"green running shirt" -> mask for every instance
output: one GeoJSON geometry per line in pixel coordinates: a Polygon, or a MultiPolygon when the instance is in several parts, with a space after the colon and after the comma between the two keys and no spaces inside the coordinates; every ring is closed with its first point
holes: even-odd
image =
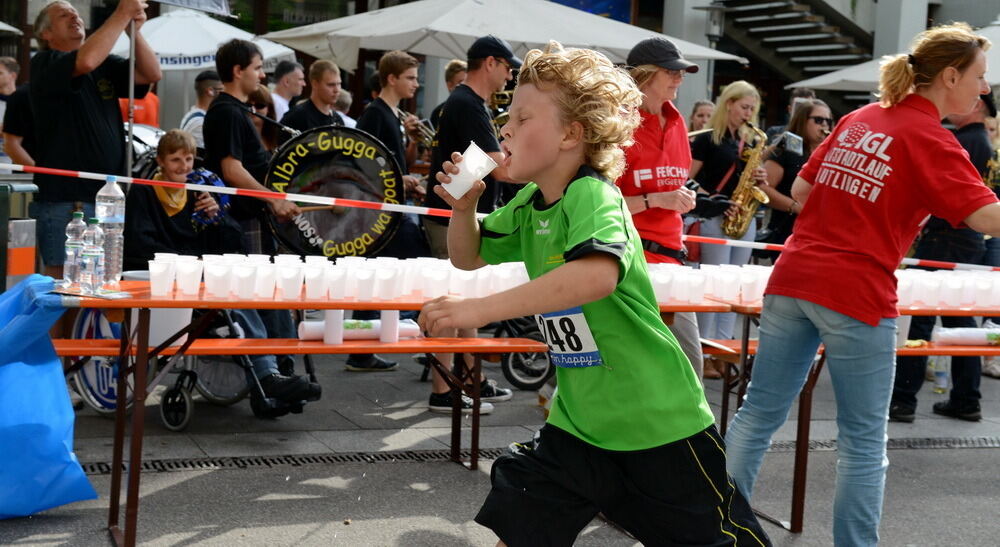
{"type": "Polygon", "coordinates": [[[715,423],[700,383],[677,342],[660,317],[638,236],[619,190],[585,165],[568,185],[561,200],[547,206],[536,184],[528,183],[509,203],[482,220],[480,255],[488,264],[523,261],[532,280],[562,265],[593,252],[609,253],[619,261],[619,281],[613,294],[580,307],[536,317],[550,347],[550,356],[557,369],[558,389],[547,421],[592,445],[609,450],[632,451],[656,447],[692,436],[715,423]]]}

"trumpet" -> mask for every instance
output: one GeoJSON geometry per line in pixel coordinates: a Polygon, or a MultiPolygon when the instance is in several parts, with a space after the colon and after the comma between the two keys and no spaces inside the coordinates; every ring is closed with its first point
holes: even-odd
{"type": "MultiPolygon", "coordinates": [[[[419,136],[418,143],[427,148],[432,148],[436,132],[422,121],[418,121],[417,125],[419,136]]],[[[398,120],[403,127],[405,134],[406,121],[410,114],[399,108],[396,112],[398,120]]]]}

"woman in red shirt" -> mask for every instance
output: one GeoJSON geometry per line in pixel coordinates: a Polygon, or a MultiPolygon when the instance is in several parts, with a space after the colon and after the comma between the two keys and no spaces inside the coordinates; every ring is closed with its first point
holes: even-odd
{"type": "Polygon", "coordinates": [[[914,239],[923,220],[931,214],[994,236],[1000,235],[1000,203],[987,187],[953,135],[939,124],[946,115],[969,112],[989,87],[985,79],[988,40],[975,34],[967,24],[959,23],[926,30],[915,39],[913,53],[887,57],[880,72],[880,104],[867,105],[845,116],[804,166],[793,186],[793,195],[804,207],[769,280],[761,317],[759,347],[746,397],[727,434],[728,470],[742,493],[749,498],[771,435],[785,422],[791,404],[803,385],[819,345],[823,343],[837,403],[838,457],[832,533],[836,545],[866,546],[877,544],[886,468],[887,418],[894,371],[896,296],[894,271],[914,239]]]}
{"type": "MultiPolygon", "coordinates": [[[[682,226],[681,215],[695,206],[695,193],[685,187],[691,163],[691,156],[684,119],[673,104],[685,74],[697,72],[698,66],[682,58],[675,45],[664,38],[650,38],[640,42],[630,51],[627,60],[632,76],[643,95],[643,102],[640,108],[641,124],[634,134],[635,144],[626,150],[626,170],[617,181],[641,238],[647,262],[682,264],[686,253],[681,240],[682,226]]],[[[702,374],[702,355],[696,313],[676,313],[670,328],[700,378],[702,374]]]]}

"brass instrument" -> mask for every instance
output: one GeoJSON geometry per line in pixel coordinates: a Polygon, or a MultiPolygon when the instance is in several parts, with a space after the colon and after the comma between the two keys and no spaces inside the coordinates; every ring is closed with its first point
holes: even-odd
{"type": "MultiPolygon", "coordinates": [[[[435,135],[435,131],[426,125],[422,121],[418,121],[417,125],[419,134],[419,144],[429,149],[433,147],[433,143],[435,135]]],[[[404,130],[404,135],[405,133],[406,121],[410,114],[401,109],[397,109],[396,112],[397,117],[404,130]]]]}
{"type": "Polygon", "coordinates": [[[739,181],[730,198],[733,203],[739,206],[739,213],[734,217],[727,216],[722,220],[721,228],[726,235],[733,239],[740,239],[747,233],[750,224],[754,219],[757,210],[761,204],[767,204],[769,200],[768,196],[759,188],[753,178],[753,172],[763,163],[766,144],[766,134],[747,121],[746,129],[756,137],[756,141],[752,147],[744,149],[740,158],[745,164],[739,181]]]}
{"type": "Polygon", "coordinates": [[[984,182],[987,187],[995,190],[1000,189],[1000,149],[994,150],[987,164],[987,172],[984,177],[984,182]]]}
{"type": "Polygon", "coordinates": [[[513,91],[509,90],[505,90],[492,93],[489,102],[489,107],[493,115],[493,121],[494,129],[498,138],[501,138],[500,131],[503,126],[509,121],[509,109],[512,101],[513,91]]]}

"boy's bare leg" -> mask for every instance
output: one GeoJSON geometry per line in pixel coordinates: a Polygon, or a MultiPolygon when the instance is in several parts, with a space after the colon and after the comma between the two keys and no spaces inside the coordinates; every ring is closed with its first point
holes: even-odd
{"type": "MultiPolygon", "coordinates": [[[[436,369],[432,368],[432,393],[442,393],[450,391],[450,387],[445,380],[436,369]]],[[[454,354],[435,354],[436,359],[449,370],[452,366],[454,358],[454,354]]],[[[476,336],[476,329],[461,329],[457,333],[460,337],[467,338],[472,338],[476,336]]],[[[470,354],[465,354],[465,360],[467,369],[471,370],[473,363],[473,358],[470,354]]],[[[456,336],[456,330],[451,330],[442,334],[442,337],[452,337],[456,336]]],[[[481,372],[480,377],[480,383],[485,379],[485,374],[481,372]]]]}

